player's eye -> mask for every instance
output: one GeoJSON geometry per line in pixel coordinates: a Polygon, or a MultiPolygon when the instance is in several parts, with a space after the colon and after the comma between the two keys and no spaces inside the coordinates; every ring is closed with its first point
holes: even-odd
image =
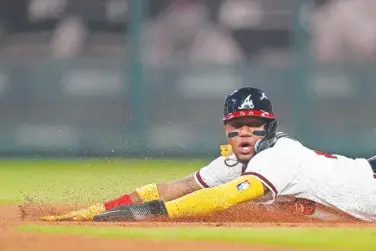
{"type": "Polygon", "coordinates": [[[242,127],[244,125],[236,123],[235,123],[230,125],[233,126],[231,127],[238,129],[242,127]]]}
{"type": "Polygon", "coordinates": [[[262,121],[257,121],[259,122],[255,122],[247,124],[248,127],[260,127],[265,123],[262,121]]]}
{"type": "Polygon", "coordinates": [[[246,126],[250,128],[256,128],[260,127],[265,124],[265,121],[261,120],[256,120],[258,121],[247,122],[249,123],[245,122],[244,123],[242,122],[237,122],[229,123],[230,126],[235,129],[239,129],[243,127],[244,126],[246,126]]]}

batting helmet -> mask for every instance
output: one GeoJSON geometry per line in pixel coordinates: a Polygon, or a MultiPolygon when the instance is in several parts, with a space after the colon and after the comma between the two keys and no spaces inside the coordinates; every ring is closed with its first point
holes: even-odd
{"type": "Polygon", "coordinates": [[[276,133],[278,125],[277,121],[274,114],[272,110],[272,106],[271,102],[267,96],[265,92],[259,89],[250,87],[244,87],[234,91],[228,95],[225,101],[224,108],[224,115],[223,120],[225,123],[229,120],[234,118],[248,116],[264,118],[266,122],[265,128],[264,139],[257,143],[255,147],[256,153],[271,146],[276,142],[276,133]]]}

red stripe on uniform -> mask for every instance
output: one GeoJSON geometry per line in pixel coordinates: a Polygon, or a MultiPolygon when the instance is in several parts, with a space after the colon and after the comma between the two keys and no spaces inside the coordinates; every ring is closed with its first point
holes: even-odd
{"type": "Polygon", "coordinates": [[[196,172],[196,177],[200,184],[205,188],[209,188],[209,187],[203,180],[199,172],[200,171],[196,172]]]}
{"type": "Polygon", "coordinates": [[[275,187],[270,181],[260,174],[259,173],[251,172],[244,172],[243,175],[252,175],[258,177],[260,179],[272,189],[275,195],[275,197],[278,193],[275,187]]]}
{"type": "Polygon", "coordinates": [[[226,114],[223,118],[224,121],[227,120],[238,117],[247,116],[263,117],[264,118],[274,119],[275,117],[274,113],[260,110],[239,110],[241,111],[237,111],[230,113],[226,114]]]}

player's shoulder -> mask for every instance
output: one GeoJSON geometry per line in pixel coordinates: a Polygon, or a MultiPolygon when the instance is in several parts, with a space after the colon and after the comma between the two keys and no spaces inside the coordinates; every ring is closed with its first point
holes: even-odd
{"type": "Polygon", "coordinates": [[[300,149],[304,147],[300,142],[286,133],[282,132],[278,132],[276,136],[276,140],[274,145],[273,146],[262,151],[256,155],[259,158],[270,158],[279,156],[283,156],[284,157],[288,155],[288,153],[295,153],[300,149]]]}
{"type": "Polygon", "coordinates": [[[302,143],[295,138],[291,136],[286,133],[282,132],[278,132],[276,136],[277,140],[276,139],[276,143],[273,148],[276,149],[290,147],[304,147],[302,143]]]}
{"type": "Polygon", "coordinates": [[[278,133],[276,141],[274,145],[256,154],[248,163],[247,170],[258,170],[258,168],[265,168],[265,166],[268,166],[268,169],[273,169],[277,167],[286,166],[291,169],[291,163],[299,153],[301,147],[301,143],[292,137],[291,137],[285,133],[278,133]]]}

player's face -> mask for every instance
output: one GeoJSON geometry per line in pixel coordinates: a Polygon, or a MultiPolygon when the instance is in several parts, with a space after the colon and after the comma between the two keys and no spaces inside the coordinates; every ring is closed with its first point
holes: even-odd
{"type": "Polygon", "coordinates": [[[254,149],[256,142],[265,136],[256,136],[253,131],[264,131],[265,122],[262,118],[252,117],[238,117],[240,118],[235,118],[228,121],[225,125],[225,131],[227,136],[231,132],[237,132],[237,136],[232,137],[228,138],[228,142],[232,147],[233,152],[237,156],[238,160],[242,162],[246,162],[250,160],[255,154],[255,149],[254,149]]]}

